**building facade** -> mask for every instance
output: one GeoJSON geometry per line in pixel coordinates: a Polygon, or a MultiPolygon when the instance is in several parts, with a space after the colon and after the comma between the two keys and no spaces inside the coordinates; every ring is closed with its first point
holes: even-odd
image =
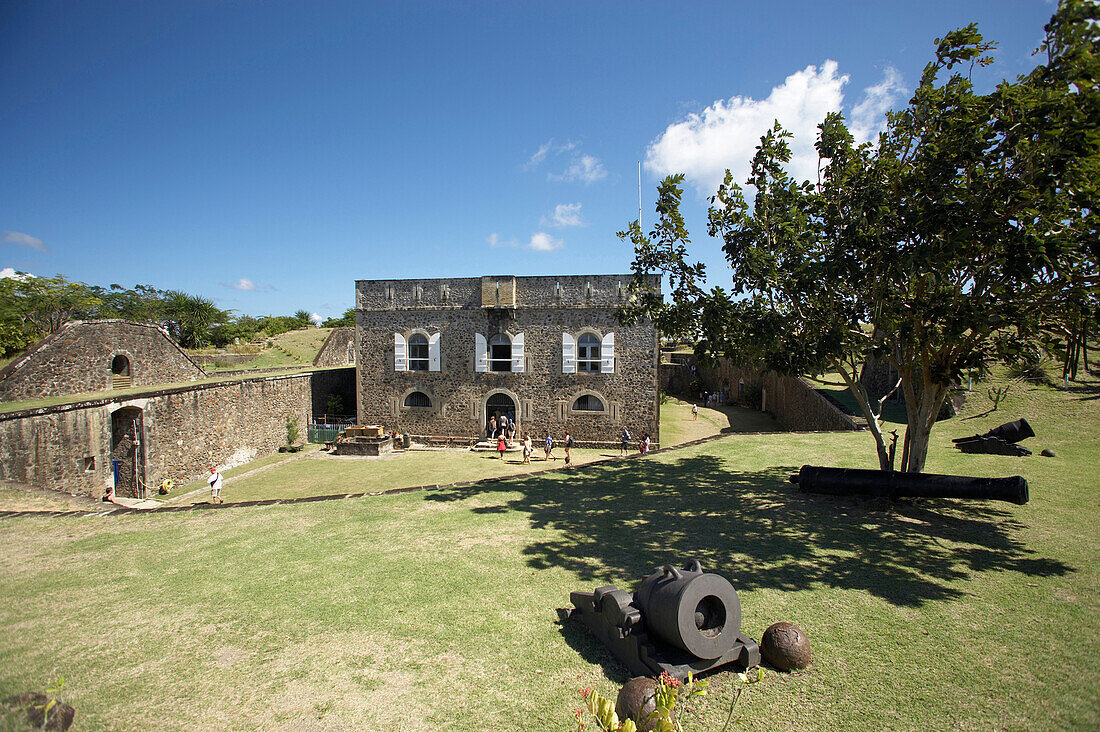
{"type": "MultiPolygon", "coordinates": [[[[412,435],[472,438],[484,435],[490,418],[504,413],[514,417],[521,435],[530,433],[537,442],[549,432],[559,441],[567,429],[579,444],[614,443],[624,425],[636,440],[644,431],[657,443],[659,418],[658,382],[658,337],[651,321],[627,327],[617,322],[616,311],[624,303],[631,274],[532,277],[492,276],[477,278],[407,280],[361,280],[356,282],[357,417],[360,424],[377,424],[412,435]]],[[[653,276],[652,287],[659,288],[660,278],[653,276]]]]}

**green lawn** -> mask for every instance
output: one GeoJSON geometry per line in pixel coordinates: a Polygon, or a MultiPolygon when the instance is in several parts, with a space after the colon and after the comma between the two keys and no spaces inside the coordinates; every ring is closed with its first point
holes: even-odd
{"type": "Polygon", "coordinates": [[[244,364],[226,366],[224,370],[237,370],[241,369],[258,370],[289,366],[310,366],[333,328],[310,328],[286,332],[267,340],[273,343],[271,347],[265,346],[256,358],[244,364]]]}
{"type": "MultiPolygon", "coordinates": [[[[1029,505],[924,500],[895,504],[799,494],[786,478],[802,464],[874,467],[872,440],[867,433],[740,434],[652,456],[451,489],[311,503],[71,518],[22,517],[0,521],[0,698],[66,678],[62,697],[76,707],[79,729],[194,729],[569,730],[582,686],[612,696],[625,674],[580,625],[556,620],[571,591],[612,583],[629,590],[657,565],[694,558],[731,579],[742,599],[743,631],[757,639],[773,621],[797,623],[811,639],[816,663],[807,673],[768,675],[739,698],[731,729],[1096,729],[1100,724],[1098,487],[1093,475],[1100,452],[1100,382],[1092,378],[1067,392],[1017,384],[995,414],[977,400],[933,432],[930,471],[977,475],[1025,475],[1032,489],[1029,505]],[[1026,443],[1037,455],[1026,458],[966,455],[951,449],[950,438],[980,432],[1019,416],[1027,416],[1038,435],[1026,443]],[[1045,446],[1059,456],[1038,457],[1045,446]]],[[[709,676],[710,690],[684,719],[687,730],[721,730],[737,685],[733,674],[709,676]]],[[[258,473],[269,486],[308,479],[308,456],[258,473]]],[[[462,463],[441,462],[432,483],[458,481],[462,463]]],[[[368,474],[333,485],[337,471],[321,482],[341,493],[368,474]]]]}

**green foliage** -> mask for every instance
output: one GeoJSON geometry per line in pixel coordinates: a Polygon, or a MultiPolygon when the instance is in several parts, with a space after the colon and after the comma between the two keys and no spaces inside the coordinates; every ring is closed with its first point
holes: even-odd
{"type": "Polygon", "coordinates": [[[873,402],[858,378],[869,358],[885,360],[898,372],[908,416],[900,468],[914,473],[924,469],[932,426],[950,387],[968,371],[994,361],[1012,362],[1031,345],[1057,351],[1056,336],[1083,344],[1096,321],[1098,252],[1095,202],[1100,171],[1100,106],[1096,2],[1064,1],[1047,28],[1048,63],[984,96],[974,92],[968,73],[974,65],[987,65],[992,47],[971,24],[942,38],[907,108],[891,114],[877,145],[856,145],[840,114],[829,114],[819,127],[817,183],[795,181],[788,174],[790,134],[776,124],[761,137],[747,184],[753,191],[752,205],[728,172],[711,203],[707,232],[720,239],[732,272],[733,291],[701,291],[702,267],[686,263],[687,234],[678,210],[683,176],[670,176],[658,186],[658,222],[648,237],[634,224],[619,236],[635,246],[633,298],[619,315],[626,322],[649,316],[667,336],[700,334],[696,351],[701,363],[720,355],[744,364],[788,374],[836,372],[845,380],[871,429],[882,470],[895,467],[879,423],[884,401],[873,402]],[[669,275],[673,291],[669,304],[644,289],[652,271],[669,275]]]}
{"type": "MultiPolygon", "coordinates": [[[[655,709],[644,722],[655,732],[682,732],[682,727],[675,717],[677,705],[691,698],[706,695],[707,681],[695,681],[690,673],[686,684],[664,672],[657,680],[653,697],[655,709]]],[[[586,703],[587,711],[594,718],[599,729],[605,732],[636,732],[637,728],[634,720],[628,719],[620,721],[615,711],[615,703],[591,689],[584,689],[580,692],[586,703]]],[[[581,710],[576,710],[578,729],[582,731],[585,726],[581,710]]]]}
{"type": "Polygon", "coordinates": [[[350,327],[355,325],[355,312],[354,308],[348,308],[340,318],[329,318],[322,322],[322,328],[350,327]]]}
{"type": "Polygon", "coordinates": [[[326,403],[326,412],[330,415],[336,415],[338,416],[343,414],[343,404],[341,396],[338,394],[333,393],[328,396],[326,403]]]}
{"type": "Polygon", "coordinates": [[[297,417],[291,416],[288,415],[286,419],[286,428],[287,446],[293,446],[299,441],[300,437],[299,421],[297,417]]]}

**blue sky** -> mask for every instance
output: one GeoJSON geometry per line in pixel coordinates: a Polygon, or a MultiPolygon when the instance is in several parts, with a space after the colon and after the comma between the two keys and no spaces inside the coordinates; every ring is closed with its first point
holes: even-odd
{"type": "Polygon", "coordinates": [[[469,2],[68,2],[7,0],[0,13],[0,267],[100,284],[147,285],[201,294],[240,314],[287,314],[302,308],[326,318],[352,306],[355,279],[628,272],[632,252],[614,236],[638,215],[637,163],[643,162],[642,226],[651,225],[656,182],[670,171],[688,174],[685,215],[712,284],[726,284],[719,246],[705,237],[705,201],[727,166],[743,181],[752,147],[775,116],[795,132],[796,171],[809,171],[813,129],[828,110],[842,109],[860,133],[873,136],[887,107],[903,105],[932,54],[933,39],[972,20],[998,45],[996,65],[974,75],[980,89],[1029,70],[1054,4],[1040,0],[849,2],[469,2]]]}

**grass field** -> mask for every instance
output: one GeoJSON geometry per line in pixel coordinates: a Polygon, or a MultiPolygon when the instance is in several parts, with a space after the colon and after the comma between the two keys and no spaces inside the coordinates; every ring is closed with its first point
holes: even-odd
{"type": "MultiPolygon", "coordinates": [[[[61,697],[76,707],[79,729],[182,729],[569,730],[582,686],[612,696],[626,675],[578,624],[556,619],[571,591],[612,583],[628,590],[658,565],[694,558],[731,579],[741,598],[744,632],[757,639],[773,621],[792,620],[808,634],[816,657],[811,670],[795,674],[771,673],[739,697],[731,729],[1096,729],[1100,724],[1098,497],[1094,469],[1100,453],[1100,381],[1091,378],[1068,392],[1018,384],[993,414],[981,398],[933,432],[929,471],[976,475],[1025,475],[1032,498],[1028,505],[923,500],[895,504],[799,494],[786,478],[802,464],[875,467],[871,437],[865,433],[738,434],[657,455],[450,489],[312,503],[71,518],[21,517],[0,522],[0,698],[65,678],[61,697]],[[1023,415],[1037,432],[1029,458],[965,455],[951,449],[950,438],[980,432],[1023,415]],[[1045,446],[1058,457],[1038,457],[1045,446]]],[[[736,688],[736,676],[721,672],[709,677],[710,691],[683,718],[687,730],[721,730],[736,688]]],[[[295,484],[304,457],[253,475],[258,485],[295,484]]],[[[453,483],[462,467],[441,462],[432,482],[453,483]]],[[[360,491],[371,480],[366,470],[354,481],[360,491]]]]}

